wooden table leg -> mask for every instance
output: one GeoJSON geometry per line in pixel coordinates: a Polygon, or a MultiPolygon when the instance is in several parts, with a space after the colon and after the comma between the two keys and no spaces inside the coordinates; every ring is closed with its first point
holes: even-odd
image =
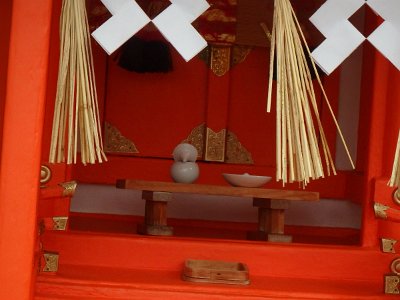
{"type": "Polygon", "coordinates": [[[257,240],[266,240],[276,242],[292,242],[292,237],[284,234],[284,217],[285,211],[289,206],[289,200],[268,199],[254,198],[253,201],[253,206],[258,207],[258,231],[248,233],[248,239],[257,240]]]}
{"type": "Polygon", "coordinates": [[[145,222],[139,228],[139,233],[147,235],[158,235],[167,236],[173,234],[173,229],[171,226],[167,226],[167,205],[168,201],[172,200],[172,193],[166,192],[142,191],[142,198],[146,201],[145,210],[145,222]]]}

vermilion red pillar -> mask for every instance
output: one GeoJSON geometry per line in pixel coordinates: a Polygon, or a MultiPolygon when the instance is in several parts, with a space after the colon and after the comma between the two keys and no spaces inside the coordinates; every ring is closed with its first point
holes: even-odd
{"type": "Polygon", "coordinates": [[[41,144],[47,73],[52,0],[29,1],[23,0],[13,0],[10,36],[10,46],[7,75],[7,88],[4,111],[3,142],[0,170],[0,299],[32,299],[33,291],[34,274],[33,265],[35,240],[37,236],[36,223],[36,209],[38,196],[41,144]]]}

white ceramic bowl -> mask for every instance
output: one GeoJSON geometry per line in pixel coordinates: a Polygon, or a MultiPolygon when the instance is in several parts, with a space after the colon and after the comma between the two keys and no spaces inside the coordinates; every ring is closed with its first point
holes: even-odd
{"type": "Polygon", "coordinates": [[[223,173],[222,175],[227,182],[233,186],[242,187],[260,187],[262,186],[271,180],[271,177],[265,176],[263,176],[251,175],[247,173],[241,174],[231,174],[223,173]]]}

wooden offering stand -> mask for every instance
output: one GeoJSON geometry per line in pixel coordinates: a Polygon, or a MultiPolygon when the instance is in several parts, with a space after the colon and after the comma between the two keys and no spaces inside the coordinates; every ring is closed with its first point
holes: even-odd
{"type": "Polygon", "coordinates": [[[284,218],[285,210],[288,209],[290,201],[319,201],[319,193],[315,192],[283,190],[273,189],[255,188],[194,184],[187,184],[168,182],[163,182],[143,181],[127,179],[117,180],[116,188],[137,190],[141,190],[143,199],[146,201],[145,212],[145,222],[139,229],[140,233],[148,235],[173,235],[173,228],[167,225],[167,203],[173,199],[172,193],[186,193],[208,195],[232,196],[249,198],[253,199],[253,206],[258,207],[258,231],[248,233],[248,239],[257,240],[263,240],[279,242],[291,242],[292,237],[284,234],[284,218]]]}

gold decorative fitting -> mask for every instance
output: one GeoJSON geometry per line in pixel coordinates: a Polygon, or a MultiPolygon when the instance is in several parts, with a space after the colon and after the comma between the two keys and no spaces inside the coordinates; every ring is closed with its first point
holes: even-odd
{"type": "Polygon", "coordinates": [[[64,190],[62,194],[63,197],[72,197],[74,195],[77,184],[77,182],[75,181],[71,181],[69,182],[61,183],[59,184],[64,190]]]}
{"type": "Polygon", "coordinates": [[[387,275],[389,276],[385,276],[385,294],[400,294],[399,285],[400,281],[400,277],[399,276],[387,275]]]}
{"type": "MultiPolygon", "coordinates": [[[[240,142],[235,133],[227,130],[226,139],[226,153],[224,161],[228,163],[247,164],[253,164],[254,162],[251,154],[240,142]]],[[[204,158],[204,147],[205,135],[207,130],[206,125],[203,123],[198,126],[194,128],[186,139],[181,142],[184,143],[188,143],[193,145],[197,149],[199,158],[204,158]]]]}
{"type": "Polygon", "coordinates": [[[130,140],[121,134],[121,133],[117,128],[106,122],[105,125],[105,150],[106,152],[117,153],[121,153],[134,154],[139,153],[139,152],[134,143],[130,140]]]}
{"type": "Polygon", "coordinates": [[[374,206],[375,216],[379,218],[386,219],[387,219],[387,216],[386,211],[389,207],[379,203],[375,203],[374,206]]]}
{"type": "Polygon", "coordinates": [[[66,230],[68,219],[68,217],[53,217],[53,223],[54,221],[53,230],[58,230],[63,231],[61,230],[66,230]]]}
{"type": "Polygon", "coordinates": [[[251,51],[252,49],[252,47],[246,46],[242,46],[236,45],[232,47],[232,48],[231,67],[243,62],[247,57],[251,51]]]}
{"type": "Polygon", "coordinates": [[[224,162],[225,158],[225,142],[226,130],[224,129],[221,130],[217,133],[212,130],[213,129],[207,128],[206,148],[205,159],[207,161],[215,161],[224,162]]]}
{"type": "Polygon", "coordinates": [[[396,253],[395,249],[394,247],[397,242],[397,241],[392,239],[388,239],[382,238],[381,242],[382,247],[382,251],[385,253],[396,253]]]}
{"type": "Polygon", "coordinates": [[[44,266],[42,270],[44,272],[57,272],[58,270],[58,268],[59,254],[54,252],[44,252],[43,256],[44,258],[44,266]]]}
{"type": "Polygon", "coordinates": [[[253,164],[254,162],[251,153],[242,145],[237,137],[233,132],[229,131],[228,131],[227,135],[226,148],[226,153],[225,162],[229,163],[246,164],[253,164]]]}
{"type": "Polygon", "coordinates": [[[41,188],[45,187],[45,184],[50,181],[51,177],[51,170],[48,166],[44,165],[41,165],[40,174],[40,186],[41,188]]]}
{"type": "Polygon", "coordinates": [[[395,190],[393,194],[393,201],[398,205],[400,205],[400,190],[399,188],[395,190]]]}
{"type": "Polygon", "coordinates": [[[184,143],[188,143],[192,145],[196,148],[198,152],[198,156],[203,159],[204,151],[204,144],[206,127],[204,123],[203,123],[198,126],[194,128],[186,139],[181,142],[184,143]]]}
{"type": "Polygon", "coordinates": [[[245,60],[253,48],[250,46],[238,45],[228,46],[224,46],[221,45],[217,46],[209,46],[199,53],[198,57],[202,60],[209,66],[216,76],[222,76],[233,67],[245,61],[245,60]]]}
{"type": "Polygon", "coordinates": [[[394,259],[391,264],[390,268],[392,272],[393,273],[397,275],[400,275],[400,258],[396,258],[398,259],[394,259]]]}
{"type": "Polygon", "coordinates": [[[211,69],[215,75],[219,76],[223,76],[225,73],[229,71],[230,67],[230,56],[231,50],[230,46],[211,46],[211,60],[210,65],[211,69]]]}

